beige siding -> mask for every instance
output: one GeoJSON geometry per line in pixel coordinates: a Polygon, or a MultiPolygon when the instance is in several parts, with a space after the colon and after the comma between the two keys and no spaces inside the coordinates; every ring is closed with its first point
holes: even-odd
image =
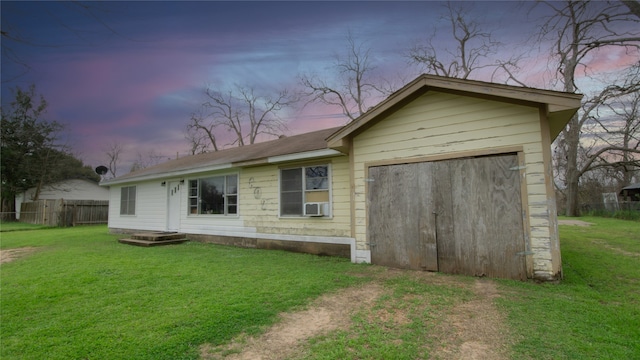
{"type": "Polygon", "coordinates": [[[284,167],[297,167],[298,163],[284,166],[271,165],[243,169],[240,179],[240,212],[245,225],[256,229],[256,233],[272,234],[341,237],[350,237],[349,172],[348,157],[343,156],[324,160],[320,160],[310,163],[306,162],[300,165],[315,165],[330,164],[332,179],[331,187],[332,207],[330,217],[279,217],[279,168],[284,167]]]}
{"type": "Polygon", "coordinates": [[[548,253],[550,233],[547,190],[539,108],[436,92],[429,92],[382,120],[353,139],[354,182],[355,188],[355,233],[357,250],[368,250],[366,231],[367,227],[366,200],[366,170],[371,164],[425,158],[440,156],[455,156],[467,152],[522,147],[526,164],[525,172],[531,241],[531,249],[538,254],[534,261],[534,271],[550,267],[550,257],[542,254],[544,247],[548,253]]]}

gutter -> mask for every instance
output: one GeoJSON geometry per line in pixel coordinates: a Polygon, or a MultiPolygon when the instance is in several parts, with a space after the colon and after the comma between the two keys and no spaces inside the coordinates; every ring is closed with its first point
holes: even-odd
{"type": "Polygon", "coordinates": [[[232,168],[232,164],[228,163],[227,164],[223,164],[199,168],[196,168],[181,170],[159,173],[139,176],[128,178],[119,179],[117,178],[105,181],[98,184],[101,186],[108,186],[127,183],[137,182],[167,178],[183,176],[197,172],[205,172],[221,170],[232,168]]]}

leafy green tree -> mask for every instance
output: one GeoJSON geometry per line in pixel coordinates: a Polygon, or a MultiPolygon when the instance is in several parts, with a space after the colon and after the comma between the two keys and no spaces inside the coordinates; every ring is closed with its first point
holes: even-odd
{"type": "MultiPolygon", "coordinates": [[[[78,179],[89,180],[98,182],[102,179],[100,177],[91,166],[85,164],[79,159],[70,154],[62,152],[56,156],[59,160],[54,169],[51,169],[50,178],[52,181],[56,181],[68,179],[78,179]]],[[[54,152],[59,150],[53,150],[54,152]]]]}
{"type": "Polygon", "coordinates": [[[44,185],[59,180],[53,177],[58,172],[57,165],[68,155],[66,147],[59,143],[60,133],[64,128],[63,124],[56,121],[48,121],[44,119],[47,107],[47,103],[41,95],[37,95],[35,86],[31,85],[26,91],[17,87],[14,91],[15,99],[11,102],[8,110],[4,106],[1,110],[1,134],[0,139],[1,151],[0,158],[2,208],[3,218],[10,219],[14,218],[15,200],[15,195],[32,187],[39,189],[44,185]]]}

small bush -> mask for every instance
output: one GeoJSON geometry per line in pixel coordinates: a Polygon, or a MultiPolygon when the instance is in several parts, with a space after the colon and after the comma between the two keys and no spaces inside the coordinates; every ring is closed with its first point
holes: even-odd
{"type": "Polygon", "coordinates": [[[614,218],[622,220],[640,221],[640,211],[630,210],[620,210],[613,212],[608,211],[600,209],[601,210],[594,210],[590,211],[585,214],[587,216],[601,217],[608,218],[614,218]]]}
{"type": "Polygon", "coordinates": [[[627,210],[622,210],[614,213],[613,217],[619,219],[625,220],[640,221],[640,213],[639,211],[627,210]]]}

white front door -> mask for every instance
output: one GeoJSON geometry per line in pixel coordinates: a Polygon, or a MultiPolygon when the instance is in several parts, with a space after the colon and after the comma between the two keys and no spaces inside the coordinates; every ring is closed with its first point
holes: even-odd
{"type": "Polygon", "coordinates": [[[167,230],[172,231],[179,231],[180,227],[180,216],[182,193],[182,186],[179,181],[168,182],[168,213],[167,230]]]}

